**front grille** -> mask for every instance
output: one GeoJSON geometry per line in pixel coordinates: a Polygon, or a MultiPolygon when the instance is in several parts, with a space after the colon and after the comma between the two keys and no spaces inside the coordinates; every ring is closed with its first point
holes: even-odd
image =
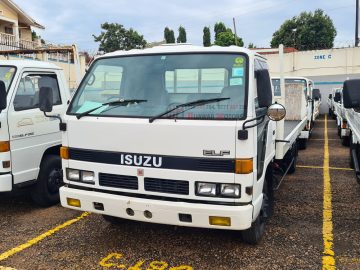
{"type": "Polygon", "coordinates": [[[138,178],[135,176],[116,175],[110,174],[100,173],[99,176],[99,182],[100,186],[110,187],[128,189],[137,190],[138,188],[138,178]]]}
{"type": "Polygon", "coordinates": [[[189,195],[189,183],[188,181],[176,180],[171,180],[152,178],[145,178],[144,181],[144,187],[146,191],[175,194],[184,195],[189,195]]]}

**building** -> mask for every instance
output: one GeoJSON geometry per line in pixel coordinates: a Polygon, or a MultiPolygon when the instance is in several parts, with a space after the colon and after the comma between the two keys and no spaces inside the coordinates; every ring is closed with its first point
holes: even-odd
{"type": "MultiPolygon", "coordinates": [[[[329,110],[325,101],[333,88],[341,87],[346,79],[360,78],[360,47],[349,47],[347,48],[337,48],[321,50],[300,51],[285,49],[284,58],[284,76],[297,76],[306,77],[313,80],[315,85],[314,87],[320,89],[323,99],[321,107],[321,113],[325,113],[329,110]]],[[[279,76],[280,72],[279,51],[276,49],[257,49],[255,50],[267,58],[269,65],[271,76],[279,76]]]]}
{"type": "Polygon", "coordinates": [[[33,49],[41,45],[41,41],[32,39],[32,28],[45,29],[45,27],[38,23],[32,18],[27,14],[17,5],[11,0],[0,0],[0,50],[19,49],[33,49]]]}

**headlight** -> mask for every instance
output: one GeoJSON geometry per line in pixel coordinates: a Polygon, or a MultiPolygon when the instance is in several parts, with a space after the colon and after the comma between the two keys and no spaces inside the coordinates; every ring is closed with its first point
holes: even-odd
{"type": "Polygon", "coordinates": [[[216,191],[216,187],[217,187],[216,183],[197,183],[196,194],[200,196],[206,196],[215,197],[217,192],[216,191]]]}
{"type": "Polygon", "coordinates": [[[94,172],[88,171],[82,171],[81,174],[81,181],[85,182],[86,183],[94,184],[94,172]]]}
{"type": "Polygon", "coordinates": [[[75,169],[71,169],[67,168],[66,170],[67,174],[67,179],[69,180],[76,181],[80,181],[80,171],[75,169]]]}
{"type": "Polygon", "coordinates": [[[239,198],[240,196],[240,185],[232,184],[221,184],[220,193],[220,195],[224,197],[239,198]]]}

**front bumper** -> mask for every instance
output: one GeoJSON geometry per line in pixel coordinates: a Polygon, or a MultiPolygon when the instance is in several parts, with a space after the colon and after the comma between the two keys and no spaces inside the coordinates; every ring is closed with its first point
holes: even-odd
{"type": "Polygon", "coordinates": [[[116,195],[92,191],[79,190],[66,187],[62,187],[60,190],[61,203],[63,207],[90,212],[145,222],[182,226],[221,229],[234,230],[244,230],[250,228],[252,223],[254,206],[251,204],[239,206],[233,206],[213,205],[179,202],[174,202],[136,198],[116,195]],[[226,217],[231,218],[231,226],[217,226],[209,224],[209,216],[226,217]],[[72,207],[67,204],[67,198],[79,199],[81,203],[81,207],[72,207]],[[184,222],[179,220],[179,214],[191,215],[191,222],[184,222]],[[104,210],[96,210],[93,203],[100,203],[104,205],[104,210]],[[129,208],[134,211],[134,216],[129,216],[125,210],[129,208]],[[144,214],[145,210],[151,212],[152,218],[146,218],[144,214]]]}
{"type": "Polygon", "coordinates": [[[9,172],[9,174],[6,174],[0,175],[0,192],[8,192],[12,191],[12,176],[9,172]]]}

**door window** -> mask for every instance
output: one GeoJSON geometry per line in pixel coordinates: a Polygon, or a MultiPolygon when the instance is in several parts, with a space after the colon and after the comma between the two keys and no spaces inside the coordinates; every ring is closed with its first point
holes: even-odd
{"type": "Polygon", "coordinates": [[[41,87],[49,87],[53,93],[53,105],[58,105],[62,104],[57,78],[55,74],[28,74],[22,78],[19,84],[14,100],[14,107],[15,111],[19,111],[31,109],[39,108],[39,91],[41,87]]]}

